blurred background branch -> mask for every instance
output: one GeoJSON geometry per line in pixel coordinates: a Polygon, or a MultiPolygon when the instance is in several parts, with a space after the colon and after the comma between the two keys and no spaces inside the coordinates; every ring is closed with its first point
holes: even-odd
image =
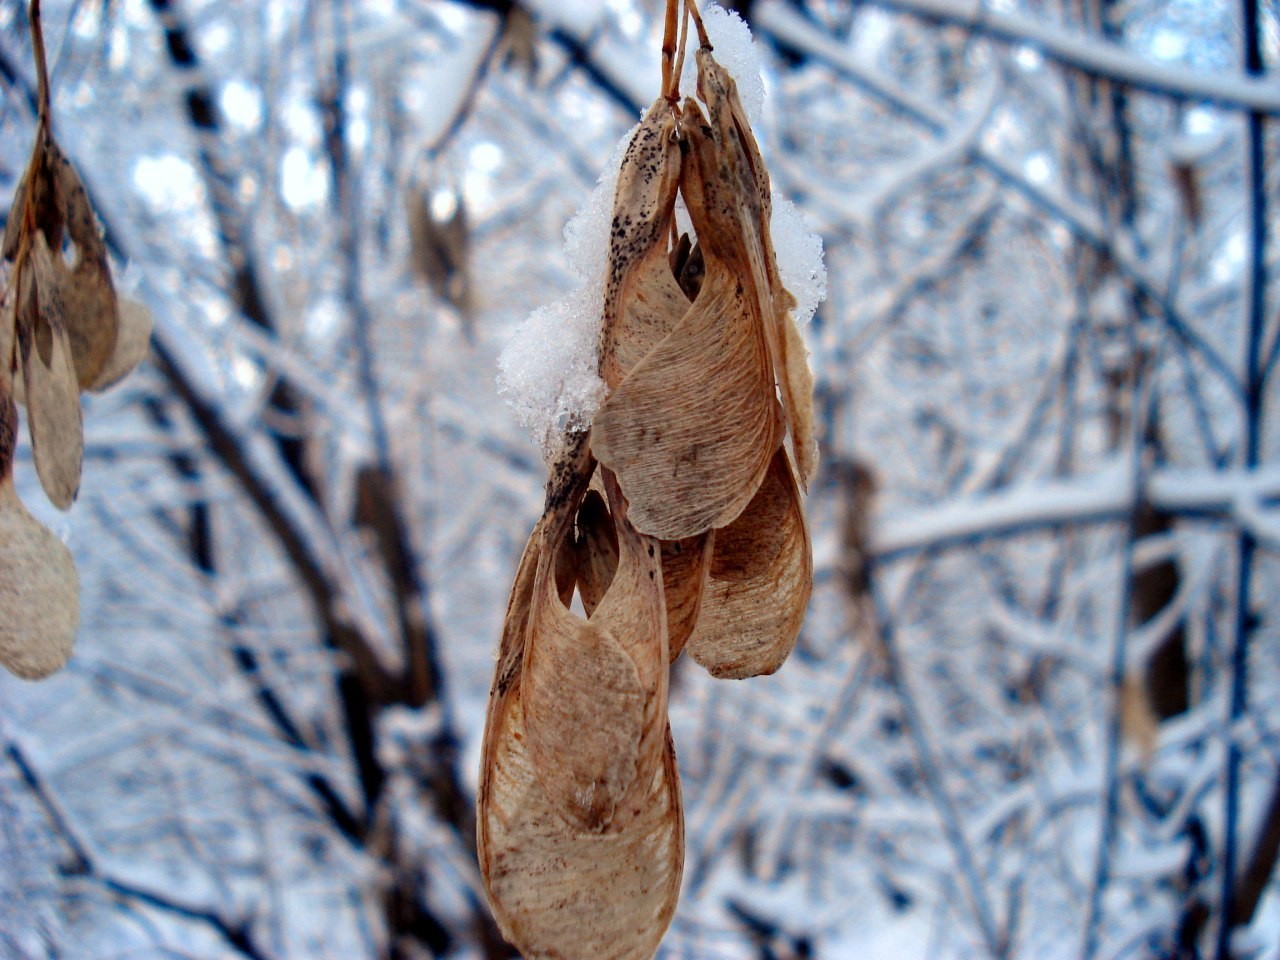
{"type": "MultiPolygon", "coordinates": [[[[1275,212],[1278,19],[1273,4],[1090,0],[979,5],[937,0],[764,0],[737,3],[764,47],[768,98],[759,132],[776,188],[793,199],[826,243],[829,294],[806,333],[817,378],[825,466],[809,494],[817,586],[797,653],[774,678],[718,687],[684,660],[674,669],[671,708],[688,812],[688,878],[663,959],[1071,956],[1277,960],[1280,736],[1280,482],[1274,369],[1280,341],[1275,212]]],[[[43,2],[58,135],[90,188],[127,289],[156,316],[151,358],[138,375],[87,405],[87,476],[71,513],[39,512],[72,547],[82,576],[82,630],[71,667],[39,687],[0,676],[0,957],[505,957],[475,875],[472,808],[483,710],[512,570],[540,504],[544,466],[492,385],[496,358],[519,321],[578,282],[562,251],[562,229],[658,86],[660,5],[648,0],[392,0],[43,2]]],[[[30,148],[36,105],[24,4],[0,0],[0,206],[7,209],[30,148]]],[[[29,452],[20,450],[17,480],[36,504],[29,452]]]]}

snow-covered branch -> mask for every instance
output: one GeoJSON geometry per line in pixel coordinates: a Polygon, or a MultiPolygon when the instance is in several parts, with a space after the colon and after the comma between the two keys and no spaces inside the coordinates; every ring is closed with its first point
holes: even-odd
{"type": "MultiPolygon", "coordinates": [[[[945,24],[958,26],[1010,43],[1031,46],[1056,62],[1082,71],[1150,91],[1192,101],[1213,103],[1232,108],[1272,114],[1280,113],[1280,82],[1252,78],[1240,73],[1209,75],[1179,66],[1154,63],[1109,42],[1093,38],[1034,17],[971,0],[873,0],[877,6],[945,24]]],[[[803,21],[780,0],[765,0],[758,7],[754,18],[761,27],[790,42],[803,42],[803,33],[795,28],[803,21]]]]}
{"type": "MultiPolygon", "coordinates": [[[[1114,460],[1093,473],[1067,479],[1012,487],[993,494],[963,498],[921,510],[881,516],[872,526],[871,553],[882,559],[987,538],[1067,525],[1123,520],[1139,501],[1131,473],[1124,462],[1114,460]]],[[[1175,515],[1229,519],[1272,543],[1280,520],[1272,503],[1280,496],[1280,467],[1273,464],[1253,470],[1239,469],[1218,471],[1162,469],[1152,472],[1142,492],[1149,504],[1175,515]]]]}

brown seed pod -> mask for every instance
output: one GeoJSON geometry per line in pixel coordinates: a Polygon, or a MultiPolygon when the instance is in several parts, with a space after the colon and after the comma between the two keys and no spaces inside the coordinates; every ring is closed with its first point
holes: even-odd
{"type": "Polygon", "coordinates": [[[36,233],[29,257],[20,272],[17,317],[17,343],[36,470],[47,496],[60,510],[69,508],[79,489],[83,450],[83,431],[77,383],[64,320],[64,306],[53,260],[42,233],[36,233]]]}
{"type": "MultiPolygon", "coordinates": [[[[550,565],[542,556],[544,546],[564,541],[548,534],[558,509],[571,510],[593,465],[589,460],[558,470],[548,491],[548,509],[527,543],[512,589],[486,721],[479,792],[477,846],[481,870],[491,907],[504,935],[528,958],[586,956],[608,960],[643,960],[652,956],[675,911],[683,863],[683,820],[675,758],[665,717],[665,699],[648,712],[647,722],[657,732],[631,753],[651,757],[635,770],[635,783],[627,798],[630,808],[601,831],[567,814],[563,789],[546,790],[547,771],[532,759],[530,722],[544,722],[544,717],[525,703],[524,679],[545,668],[522,669],[537,620],[539,573],[544,591],[550,565]]],[[[621,532],[621,571],[594,612],[612,624],[619,618],[608,607],[632,608],[632,568],[648,580],[644,559],[649,552],[637,535],[621,532]],[[618,600],[607,600],[616,586],[618,600]]],[[[611,722],[612,697],[601,698],[598,712],[558,747],[563,753],[611,722]]],[[[616,647],[629,655],[631,638],[616,647]]],[[[557,592],[540,602],[559,603],[557,592]]],[[[637,679],[656,671],[635,669],[637,679]]],[[[665,677],[665,658],[656,672],[665,677]]]]}
{"type": "MultiPolygon", "coordinates": [[[[64,317],[79,387],[85,390],[96,383],[115,352],[120,322],[116,295],[111,277],[107,254],[87,193],[77,172],[50,136],[47,145],[47,166],[54,178],[56,202],[71,242],[74,262],[69,268],[62,256],[54,257],[64,298],[64,317]]],[[[62,246],[49,236],[51,250],[60,255],[62,246]]]]}
{"type": "Polygon", "coordinates": [[[697,622],[686,648],[690,655],[716,677],[738,679],[775,672],[794,648],[812,588],[812,554],[809,534],[794,473],[784,448],[777,449],[768,474],[751,503],[731,525],[716,532],[707,585],[697,622]]]}
{"type": "Polygon", "coordinates": [[[782,284],[770,238],[770,182],[730,76],[715,63],[706,40],[698,55],[700,98],[679,105],[675,32],[680,0],[670,0],[664,49],[664,94],[647,112],[624,153],[614,200],[597,369],[609,392],[587,435],[570,436],[568,454],[552,472],[544,512],[527,545],[512,589],[486,724],[478,808],[478,846],[485,887],[502,932],[529,958],[597,957],[642,960],[652,956],[674,910],[683,858],[679,786],[666,716],[670,662],[685,648],[716,677],[745,677],[776,671],[795,645],[812,585],[812,552],[800,491],[814,467],[812,384],[801,339],[790,312],[796,301],[782,284]],[[694,234],[675,237],[675,206],[683,193],[694,234]],[[586,617],[571,607],[576,592],[586,617]]]}
{"type": "Polygon", "coordinates": [[[18,354],[27,404],[27,424],[38,477],[55,508],[68,509],[79,489],[84,442],[79,395],[64,318],[63,300],[44,235],[38,232],[29,258],[18,283],[18,354]]]}
{"type": "MultiPolygon", "coordinates": [[[[694,120],[684,125],[688,146],[679,177],[706,269],[696,298],[670,330],[629,369],[598,411],[592,426],[592,452],[619,477],[637,529],[669,541],[695,536],[732,522],[753,497],[781,437],[781,421],[774,395],[774,375],[763,323],[767,292],[755,284],[737,206],[749,186],[746,202],[754,202],[754,187],[739,148],[716,138],[716,130],[694,120]]],[[[632,298],[648,306],[684,302],[687,298],[673,275],[665,240],[659,252],[645,261],[653,267],[640,275],[648,282],[630,293],[632,298]]],[[[691,100],[684,110],[686,119],[701,115],[691,100]]],[[[629,315],[624,303],[618,316],[629,315]]]]}
{"type": "Polygon", "coordinates": [[[659,555],[656,543],[631,529],[614,480],[605,474],[618,548],[618,571],[589,617],[584,620],[566,607],[552,578],[557,552],[564,549],[564,519],[545,526],[532,595],[522,671],[524,722],[530,759],[548,796],[558,803],[561,815],[583,830],[614,831],[638,813],[631,804],[655,764],[666,707],[668,653],[659,555]]]}
{"type": "MultiPolygon", "coordinates": [[[[64,666],[71,653],[79,622],[78,579],[71,555],[63,543],[27,512],[17,495],[11,476],[6,473],[0,481],[0,663],[13,674],[27,680],[41,679],[64,666]]],[[[9,435],[17,412],[6,397],[2,405],[9,409],[9,435]]]]}
{"type": "Polygon", "coordinates": [[[618,832],[599,833],[575,827],[561,816],[559,806],[546,795],[529,759],[519,679],[491,700],[486,726],[478,804],[478,855],[490,906],[502,932],[528,958],[589,957],[595,960],[647,960],[652,957],[675,912],[682,873],[684,833],[678,774],[668,728],[663,723],[660,762],[636,797],[637,816],[618,832]]]}

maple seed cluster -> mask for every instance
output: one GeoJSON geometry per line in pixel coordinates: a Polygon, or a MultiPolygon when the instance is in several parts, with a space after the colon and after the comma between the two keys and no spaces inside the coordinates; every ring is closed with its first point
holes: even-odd
{"type": "Polygon", "coordinates": [[[774,672],[794,647],[811,589],[813,557],[800,492],[815,467],[811,379],[801,338],[790,314],[795,301],[780,283],[770,232],[770,181],[732,78],[715,60],[705,38],[697,56],[699,99],[662,97],[647,111],[624,156],[615,197],[599,348],[599,372],[609,392],[588,433],[572,435],[548,483],[545,509],[523,553],[509,603],[486,723],[478,808],[478,850],[487,893],[499,926],[527,958],[638,960],[653,956],[675,910],[683,863],[683,812],[667,711],[669,664],[684,651],[717,677],[741,678],[774,672]],[[674,216],[679,195],[687,207],[694,235],[679,234],[674,216]],[[586,619],[569,608],[576,590],[586,619]]]}
{"type": "Polygon", "coordinates": [[[48,82],[37,0],[33,0],[30,15],[39,86],[39,112],[34,149],[10,210],[0,250],[9,268],[0,306],[0,663],[19,677],[38,680],[62,667],[69,657],[78,623],[78,578],[68,549],[24,508],[13,485],[13,460],[18,420],[15,401],[24,405],[36,470],[47,497],[59,509],[67,509],[75,499],[80,483],[83,448],[80,390],[105,390],[134,368],[146,353],[152,321],[142,306],[116,298],[104,243],[82,180],[53,137],[48,82]]]}

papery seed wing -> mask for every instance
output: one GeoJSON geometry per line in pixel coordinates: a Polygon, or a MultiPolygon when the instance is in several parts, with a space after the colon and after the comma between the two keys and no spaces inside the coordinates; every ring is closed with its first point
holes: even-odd
{"type": "Polygon", "coordinates": [[[3,252],[5,257],[12,259],[17,257],[23,245],[22,241],[29,225],[43,234],[50,251],[61,251],[64,234],[64,217],[62,207],[58,201],[54,170],[50,166],[50,146],[52,139],[46,126],[42,124],[37,127],[37,134],[28,164],[15,197],[6,227],[3,252]]]}
{"type": "Polygon", "coordinates": [[[602,405],[593,422],[590,444],[600,462],[614,471],[629,502],[632,522],[639,531],[666,540],[683,539],[731,522],[754,496],[780,436],[772,368],[762,334],[757,302],[748,279],[733,275],[722,263],[710,261],[701,292],[678,326],[637,364],[602,405]]]}
{"type": "Polygon", "coordinates": [[[535,587],[521,679],[528,747],[531,761],[550,800],[555,803],[560,815],[580,829],[603,830],[611,823],[621,798],[631,789],[635,777],[645,720],[645,692],[632,659],[612,635],[580,618],[567,609],[541,570],[535,587]]]}
{"type": "Polygon", "coordinates": [[[681,157],[671,106],[661,98],[646,112],[624,155],[615,193],[599,353],[599,373],[610,389],[673,328],[688,307],[688,299],[677,284],[668,261],[667,247],[681,170],[681,157]]]}
{"type": "MultiPolygon", "coordinates": [[[[69,550],[58,538],[28,513],[15,492],[11,475],[0,480],[0,594],[0,665],[22,679],[41,679],[64,666],[71,653],[79,621],[78,578],[69,550]]],[[[2,402],[15,420],[17,414],[6,396],[2,402]]]]}
{"type": "MultiPolygon", "coordinates": [[[[591,625],[613,637],[632,660],[645,698],[642,727],[635,760],[636,769],[632,782],[617,798],[610,826],[619,829],[641,812],[637,806],[659,760],[667,714],[669,649],[661,563],[660,541],[637,532],[628,520],[626,504],[612,474],[601,468],[618,545],[617,570],[608,589],[589,619],[591,625]]],[[[608,714],[602,714],[600,722],[609,723],[608,714]]]]}
{"type": "Polygon", "coordinates": [[[736,209],[747,244],[746,250],[752,271],[773,309],[765,309],[766,333],[785,412],[792,435],[792,444],[801,485],[806,489],[817,464],[812,407],[813,382],[804,344],[790,312],[795,298],[782,286],[770,229],[772,203],[769,176],[733,79],[706,49],[697,52],[699,93],[707,104],[713,135],[740,174],[739,184],[755,193],[751,203],[740,204],[736,209]]]}
{"type": "Polygon", "coordinates": [[[662,567],[667,615],[669,658],[673,662],[683,650],[697,622],[707,581],[715,533],[711,531],[697,536],[674,541],[662,541],[662,567]]]}
{"type": "MultiPolygon", "coordinates": [[[[65,322],[79,385],[84,390],[94,384],[113,357],[116,347],[119,323],[118,309],[105,245],[100,235],[97,221],[80,177],[51,136],[46,147],[47,165],[54,180],[58,205],[75,250],[75,264],[62,284],[65,322]]],[[[61,259],[59,249],[52,252],[61,259]]]]}
{"type": "MultiPolygon", "coordinates": [[[[669,659],[674,661],[682,650],[696,622],[710,559],[713,532],[677,541],[660,541],[662,575],[668,635],[669,659]]],[[[576,540],[578,588],[586,612],[591,616],[612,581],[618,566],[618,543],[612,520],[601,496],[594,489],[587,494],[578,516],[578,536],[576,540]]]]}
{"type": "Polygon", "coordinates": [[[616,572],[603,598],[591,617],[591,622],[610,630],[635,661],[647,687],[653,687],[658,677],[666,675],[666,637],[660,542],[637,531],[629,521],[628,508],[614,476],[602,467],[602,475],[607,493],[618,554],[616,572]]]}
{"type": "Polygon", "coordinates": [[[812,588],[812,549],[798,489],[785,449],[778,448],[767,475],[753,501],[733,524],[716,532],[709,577],[698,621],[685,649],[716,677],[737,679],[775,672],[794,647],[812,588]]]}
{"type": "Polygon", "coordinates": [[[642,259],[629,273],[617,302],[617,322],[609,329],[613,332],[601,357],[608,360],[602,364],[601,376],[610,388],[616,387],[629,371],[665,337],[676,328],[690,307],[690,302],[671,271],[666,253],[660,248],[655,248],[653,254],[642,259]]]}
{"type": "Polygon", "coordinates": [[[78,388],[66,331],[62,321],[62,303],[51,256],[42,234],[37,232],[29,268],[23,271],[22,286],[27,287],[26,296],[20,295],[19,313],[24,313],[23,302],[35,306],[19,317],[18,334],[29,427],[37,474],[50,501],[61,509],[68,509],[78,492],[83,454],[83,432],[78,388]]]}
{"type": "Polygon", "coordinates": [[[509,599],[503,628],[494,680],[490,692],[489,710],[493,711],[495,698],[505,692],[517,679],[522,665],[536,575],[539,563],[545,520],[540,520],[529,537],[521,557],[509,599]]]}
{"type": "Polygon", "coordinates": [[[150,339],[153,323],[150,311],[139,302],[122,297],[118,302],[119,327],[114,350],[110,359],[97,374],[89,389],[100,392],[113,386],[135,369],[147,355],[150,347],[150,339]]]}
{"type": "Polygon", "coordinates": [[[572,520],[585,493],[595,463],[578,445],[552,473],[521,671],[522,699],[530,760],[544,789],[563,817],[580,829],[601,830],[608,828],[621,798],[633,787],[645,722],[646,693],[632,658],[609,632],[571,613],[557,588],[555,572],[562,552],[569,549],[572,520]]]}
{"type": "MultiPolygon", "coordinates": [[[[766,328],[772,328],[774,316],[770,271],[772,251],[765,236],[772,208],[767,173],[736,94],[735,82],[715,61],[707,50],[698,50],[699,89],[707,108],[705,120],[700,106],[693,99],[686,99],[684,113],[689,122],[686,129],[691,147],[686,157],[682,189],[704,258],[726,261],[749,282],[761,305],[760,316],[766,328]]],[[[772,340],[772,329],[764,330],[767,336],[772,340]]]]}
{"type": "Polygon", "coordinates": [[[498,697],[486,724],[479,794],[477,847],[481,872],[492,911],[504,935],[528,958],[591,958],[595,960],[650,960],[674,914],[683,866],[684,831],[678,775],[668,727],[664,731],[662,757],[637,804],[640,813],[623,831],[601,834],[578,829],[562,817],[559,805],[544,793],[527,750],[529,740],[519,682],[498,697]]]}

